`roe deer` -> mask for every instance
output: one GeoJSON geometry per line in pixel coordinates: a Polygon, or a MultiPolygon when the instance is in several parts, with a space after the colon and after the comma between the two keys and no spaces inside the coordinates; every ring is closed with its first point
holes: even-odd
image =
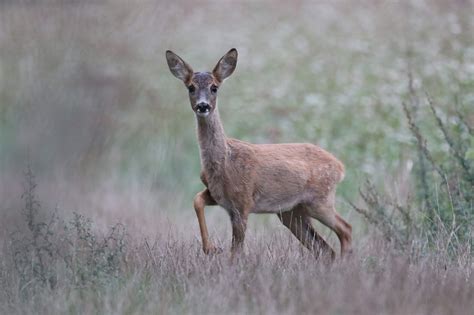
{"type": "Polygon", "coordinates": [[[314,229],[309,218],[315,218],[334,231],[340,240],[342,256],[351,251],[351,225],[342,219],[335,209],[335,199],[336,185],[344,178],[344,165],[330,153],[315,145],[304,143],[272,144],[253,144],[226,137],[217,108],[217,92],[223,81],[233,73],[236,67],[238,54],[236,49],[231,49],[218,62],[212,72],[196,72],[182,59],[170,50],[166,51],[167,63],[172,74],[183,81],[188,90],[191,107],[195,113],[197,122],[197,131],[202,169],[201,179],[206,188],[195,196],[194,205],[200,228],[204,253],[211,253],[221,251],[210,242],[204,214],[205,206],[218,205],[226,209],[230,217],[232,226],[232,256],[242,248],[246,229],[248,214],[253,213],[275,213],[286,227],[317,257],[323,256],[323,259],[334,260],[335,252],[314,229]]]}

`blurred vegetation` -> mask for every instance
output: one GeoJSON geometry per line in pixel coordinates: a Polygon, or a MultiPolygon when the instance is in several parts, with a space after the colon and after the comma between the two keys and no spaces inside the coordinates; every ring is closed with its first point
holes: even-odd
{"type": "MultiPolygon", "coordinates": [[[[418,92],[426,91],[442,105],[448,121],[454,113],[456,103],[468,124],[473,124],[474,66],[472,3],[464,1],[448,2],[441,1],[434,5],[416,1],[412,2],[378,4],[372,1],[364,1],[355,6],[348,2],[326,3],[302,2],[285,4],[243,3],[216,6],[211,1],[189,11],[187,2],[142,2],[138,5],[124,1],[74,2],[46,1],[47,5],[8,2],[1,5],[0,58],[0,169],[3,174],[18,173],[23,169],[28,149],[39,173],[65,177],[90,184],[111,176],[127,183],[138,180],[159,190],[190,196],[201,187],[194,120],[184,89],[168,72],[164,57],[165,49],[173,49],[197,69],[210,69],[226,50],[234,45],[240,51],[238,70],[221,90],[220,109],[228,136],[254,142],[315,142],[335,153],[347,166],[348,173],[341,189],[342,194],[353,199],[357,194],[357,188],[366,176],[379,183],[396,174],[418,158],[400,105],[409,98],[408,73],[413,74],[413,88],[418,92]]],[[[432,121],[420,117],[429,140],[439,138],[432,121]]],[[[436,142],[436,156],[448,149],[436,142]]]]}

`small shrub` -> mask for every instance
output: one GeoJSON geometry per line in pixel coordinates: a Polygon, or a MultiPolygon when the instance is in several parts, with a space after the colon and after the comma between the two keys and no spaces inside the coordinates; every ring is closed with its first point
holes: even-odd
{"type": "Polygon", "coordinates": [[[19,293],[22,298],[27,298],[38,289],[55,289],[59,283],[59,279],[74,288],[95,287],[102,285],[111,280],[120,278],[125,259],[126,247],[126,230],[122,224],[115,224],[104,237],[99,237],[94,233],[92,220],[74,212],[71,222],[66,222],[57,216],[57,211],[51,212],[47,220],[40,220],[40,213],[41,205],[36,195],[35,191],[37,184],[29,164],[25,175],[24,192],[22,196],[24,207],[22,212],[26,226],[26,231],[17,231],[11,234],[10,252],[13,258],[14,268],[19,280],[19,293]]]}
{"type": "Polygon", "coordinates": [[[12,234],[11,241],[11,247],[15,269],[19,277],[19,290],[21,294],[37,287],[45,287],[54,288],[57,282],[57,276],[54,262],[60,259],[58,249],[54,244],[55,230],[58,219],[54,211],[48,221],[39,221],[38,217],[41,206],[35,193],[36,185],[35,177],[29,164],[25,173],[24,191],[21,197],[25,203],[22,212],[27,228],[25,232],[21,231],[17,231],[12,234]]]}
{"type": "Polygon", "coordinates": [[[124,261],[126,250],[126,234],[125,227],[121,224],[117,224],[111,228],[106,236],[99,240],[92,231],[92,220],[74,212],[73,218],[65,228],[69,250],[66,251],[63,257],[65,263],[72,283],[78,286],[96,285],[111,278],[119,279],[121,268],[124,261]]]}
{"type": "Polygon", "coordinates": [[[419,101],[410,79],[409,90],[409,102],[403,104],[403,108],[408,124],[410,132],[415,140],[417,162],[416,169],[414,200],[401,205],[376,189],[374,184],[369,179],[361,190],[359,194],[369,209],[362,208],[352,204],[353,208],[364,216],[371,225],[376,226],[388,240],[392,241],[402,250],[411,249],[410,245],[416,239],[426,242],[430,248],[450,253],[461,250],[469,252],[473,245],[474,197],[474,167],[472,154],[473,150],[474,134],[473,129],[465,119],[457,105],[450,116],[442,112],[428,94],[426,96],[428,109],[441,136],[437,138],[431,135],[422,127],[418,119],[419,101]],[[439,147],[448,149],[436,151],[428,145],[428,138],[439,147]],[[450,117],[445,120],[441,117],[450,117]]]}

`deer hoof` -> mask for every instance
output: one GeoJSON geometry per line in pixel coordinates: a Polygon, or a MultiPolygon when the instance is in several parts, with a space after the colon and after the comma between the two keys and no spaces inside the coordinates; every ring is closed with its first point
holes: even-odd
{"type": "Polygon", "coordinates": [[[219,254],[223,252],[223,249],[219,247],[212,246],[208,246],[210,247],[203,248],[204,253],[207,255],[212,255],[219,254]]]}

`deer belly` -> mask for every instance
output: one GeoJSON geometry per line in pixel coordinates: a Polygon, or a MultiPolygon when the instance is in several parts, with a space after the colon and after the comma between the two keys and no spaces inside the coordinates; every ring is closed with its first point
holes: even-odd
{"type": "Polygon", "coordinates": [[[299,204],[307,202],[310,197],[310,195],[300,191],[290,191],[275,193],[262,194],[256,197],[254,202],[254,206],[251,212],[256,213],[277,213],[282,212],[289,211],[299,204]]]}
{"type": "Polygon", "coordinates": [[[257,184],[254,194],[254,208],[252,212],[259,213],[277,213],[291,210],[297,205],[306,201],[311,197],[307,190],[307,183],[309,176],[306,172],[297,172],[281,165],[274,165],[274,167],[266,170],[260,174],[260,180],[257,184]]]}

